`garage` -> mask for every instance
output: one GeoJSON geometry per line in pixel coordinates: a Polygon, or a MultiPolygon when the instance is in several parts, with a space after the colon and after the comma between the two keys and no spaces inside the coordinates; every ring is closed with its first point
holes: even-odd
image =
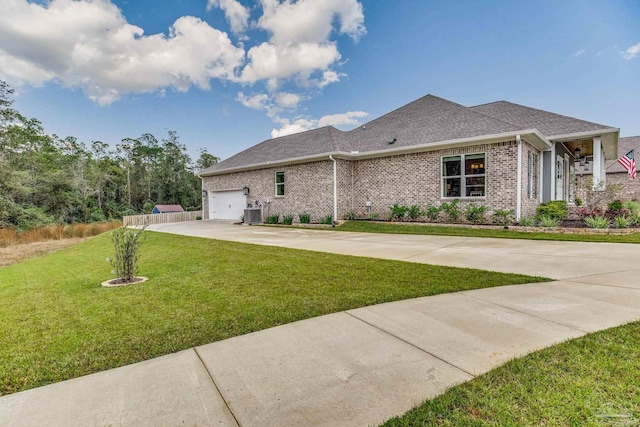
{"type": "Polygon", "coordinates": [[[243,214],[246,207],[246,197],[244,194],[243,190],[234,190],[232,191],[212,191],[209,195],[210,199],[209,208],[209,219],[239,220],[243,214]]]}

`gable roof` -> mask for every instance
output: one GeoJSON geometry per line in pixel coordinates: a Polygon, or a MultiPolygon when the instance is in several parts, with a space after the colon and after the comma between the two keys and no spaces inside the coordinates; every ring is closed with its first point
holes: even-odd
{"type": "Polygon", "coordinates": [[[177,204],[173,204],[175,205],[155,205],[154,208],[157,208],[160,213],[185,212],[182,206],[177,204]]]}
{"type": "MultiPolygon", "coordinates": [[[[632,137],[623,137],[619,139],[619,155],[621,156],[627,153],[631,150],[634,150],[634,157],[639,158],[637,153],[640,153],[640,136],[634,136],[632,137]]],[[[606,168],[606,173],[628,173],[616,160],[607,161],[606,168]]]]}
{"type": "Polygon", "coordinates": [[[212,175],[244,169],[266,167],[272,164],[320,160],[321,156],[341,155],[385,155],[385,150],[391,152],[413,147],[417,150],[426,146],[478,138],[487,138],[526,132],[533,135],[545,147],[550,143],[543,135],[561,135],[598,130],[611,129],[610,127],[502,101],[472,107],[468,107],[431,95],[427,95],[345,133],[331,126],[266,140],[243,151],[200,172],[200,176],[212,175]]]}
{"type": "Polygon", "coordinates": [[[555,136],[562,136],[570,134],[608,129],[612,129],[612,127],[582,120],[509,102],[505,101],[500,101],[491,103],[470,107],[471,110],[491,117],[511,123],[518,126],[523,129],[536,129],[551,139],[555,136]]]}

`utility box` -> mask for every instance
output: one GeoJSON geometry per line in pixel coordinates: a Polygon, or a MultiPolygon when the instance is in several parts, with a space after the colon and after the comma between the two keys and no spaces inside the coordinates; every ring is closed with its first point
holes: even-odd
{"type": "Polygon", "coordinates": [[[252,225],[255,224],[262,224],[262,208],[245,208],[244,211],[244,224],[252,225]]]}

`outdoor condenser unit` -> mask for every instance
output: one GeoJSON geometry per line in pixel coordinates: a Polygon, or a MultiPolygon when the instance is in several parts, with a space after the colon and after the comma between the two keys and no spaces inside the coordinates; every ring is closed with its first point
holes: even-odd
{"type": "Polygon", "coordinates": [[[262,209],[260,208],[248,208],[244,210],[244,224],[252,225],[253,224],[261,224],[262,222],[262,209]]]}

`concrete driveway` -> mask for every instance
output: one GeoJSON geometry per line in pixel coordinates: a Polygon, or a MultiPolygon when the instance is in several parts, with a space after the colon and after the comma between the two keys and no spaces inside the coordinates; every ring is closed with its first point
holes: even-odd
{"type": "Polygon", "coordinates": [[[320,251],[541,275],[563,280],[552,282],[475,290],[383,304],[310,319],[202,346],[148,361],[0,398],[0,425],[97,426],[109,425],[164,426],[182,425],[301,426],[360,426],[377,424],[445,391],[450,387],[492,369],[510,359],[592,331],[608,328],[640,318],[640,270],[635,269],[640,246],[632,245],[348,233],[236,226],[225,223],[205,221],[151,226],[158,231],[320,251]]]}

